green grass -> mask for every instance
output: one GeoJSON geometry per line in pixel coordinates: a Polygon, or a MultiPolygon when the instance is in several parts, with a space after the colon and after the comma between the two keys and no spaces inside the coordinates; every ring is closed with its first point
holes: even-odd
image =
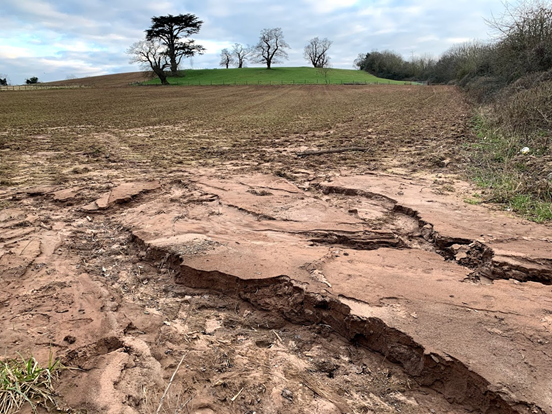
{"type": "Polygon", "coordinates": [[[469,176],[479,187],[485,189],[486,197],[482,202],[491,202],[501,204],[505,210],[512,211],[538,223],[552,222],[552,182],[548,180],[546,167],[547,159],[544,152],[540,151],[541,139],[526,135],[522,135],[506,131],[490,122],[485,115],[477,115],[474,120],[474,128],[477,135],[477,140],[466,148],[470,157],[469,176]],[[520,150],[527,145],[532,151],[528,154],[522,154],[520,150]]]}
{"type": "Polygon", "coordinates": [[[36,412],[36,407],[40,406],[48,409],[56,406],[55,398],[55,394],[52,383],[59,370],[63,368],[58,360],[54,361],[51,357],[47,367],[41,367],[34,357],[26,359],[22,357],[19,359],[13,359],[0,362],[0,412],[6,414],[17,413],[25,403],[28,403],[33,411],[36,412]]]}
{"type": "MultiPolygon", "coordinates": [[[[365,84],[405,84],[405,82],[395,81],[378,78],[366,72],[358,70],[334,69],[329,69],[327,74],[318,69],[307,67],[278,67],[270,70],[265,68],[219,69],[203,69],[182,71],[183,76],[168,78],[169,83],[175,85],[253,85],[260,84],[264,85],[293,84],[349,84],[354,83],[365,84]]],[[[160,84],[159,79],[155,78],[145,84],[160,84]]]]}

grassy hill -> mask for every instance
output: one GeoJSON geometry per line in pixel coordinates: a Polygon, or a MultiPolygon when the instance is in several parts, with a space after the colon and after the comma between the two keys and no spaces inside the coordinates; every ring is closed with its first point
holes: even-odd
{"type": "MultiPolygon", "coordinates": [[[[243,85],[247,84],[251,85],[258,84],[266,85],[271,84],[322,84],[326,83],[333,84],[367,83],[404,84],[405,82],[394,81],[378,78],[366,72],[358,70],[334,69],[329,69],[326,74],[321,70],[309,67],[278,67],[270,70],[265,68],[219,69],[207,69],[187,70],[182,72],[184,76],[168,78],[169,83],[173,85],[225,85],[234,84],[243,85]]],[[[161,84],[157,78],[145,83],[150,84],[161,84]]]]}

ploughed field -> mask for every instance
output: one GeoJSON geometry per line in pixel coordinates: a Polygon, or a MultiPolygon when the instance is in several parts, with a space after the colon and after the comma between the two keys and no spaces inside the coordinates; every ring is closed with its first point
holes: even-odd
{"type": "Polygon", "coordinates": [[[66,366],[55,382],[57,408],[76,413],[428,413],[552,413],[552,233],[550,228],[464,202],[475,190],[460,179],[465,166],[463,146],[471,141],[470,108],[456,89],[449,87],[394,86],[316,86],[116,87],[112,85],[78,89],[0,92],[0,344],[6,359],[32,355],[45,362],[51,352],[66,366]]]}
{"type": "Polygon", "coordinates": [[[419,86],[312,86],[217,87],[141,87],[15,92],[3,92],[0,101],[0,118],[2,146],[2,179],[5,185],[32,185],[41,183],[88,182],[103,170],[109,171],[110,178],[122,178],[139,170],[165,172],[189,167],[231,165],[269,172],[291,168],[336,171],[343,167],[360,172],[377,168],[395,168],[411,170],[438,166],[440,161],[457,155],[456,149],[467,135],[468,109],[460,94],[449,88],[430,88],[419,86]],[[305,149],[325,149],[364,146],[367,152],[355,152],[312,158],[297,159],[295,153],[305,149]]]}

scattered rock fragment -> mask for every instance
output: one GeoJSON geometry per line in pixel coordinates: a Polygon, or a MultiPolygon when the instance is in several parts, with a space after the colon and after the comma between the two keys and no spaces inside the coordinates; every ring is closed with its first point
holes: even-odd
{"type": "Polygon", "coordinates": [[[293,392],[287,389],[283,389],[281,393],[282,397],[288,400],[289,401],[293,401],[293,392]]]}
{"type": "Polygon", "coordinates": [[[66,189],[53,192],[52,194],[54,201],[65,202],[69,201],[73,199],[78,195],[81,190],[81,188],[68,188],[70,189],[66,189]]]}
{"type": "Polygon", "coordinates": [[[92,212],[107,209],[115,204],[120,204],[128,202],[135,197],[143,193],[149,192],[160,188],[160,183],[157,181],[153,181],[149,182],[135,182],[122,184],[114,188],[110,192],[104,193],[99,199],[81,208],[85,211],[92,212]]]}

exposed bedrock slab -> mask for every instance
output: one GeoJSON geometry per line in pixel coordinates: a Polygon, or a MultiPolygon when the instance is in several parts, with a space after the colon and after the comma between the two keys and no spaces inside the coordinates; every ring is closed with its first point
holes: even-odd
{"type": "Polygon", "coordinates": [[[506,273],[523,261],[525,272],[529,261],[549,273],[550,245],[546,228],[463,203],[455,198],[422,191],[424,184],[387,176],[345,177],[320,186],[327,194],[304,192],[283,179],[257,175],[225,179],[199,178],[185,186],[177,185],[139,205],[126,210],[121,220],[153,259],[170,263],[179,283],[194,287],[211,289],[237,296],[267,310],[279,311],[292,321],[326,323],[350,339],[382,354],[401,365],[418,381],[439,391],[451,401],[484,412],[552,412],[552,287],[538,283],[496,279],[492,284],[465,282],[474,269],[469,259],[479,248],[482,261],[490,250],[493,261],[486,264],[492,273],[508,260],[506,273]],[[444,260],[447,253],[458,260],[444,260]]]}
{"type": "MultiPolygon", "coordinates": [[[[140,194],[152,191],[160,188],[160,185],[158,181],[146,181],[144,182],[136,182],[124,183],[103,194],[100,198],[82,208],[84,211],[93,212],[107,209],[115,204],[125,203],[131,200],[140,194]]],[[[54,197],[58,197],[60,192],[54,193],[54,197]]]]}
{"type": "Polygon", "coordinates": [[[433,230],[438,246],[454,255],[460,253],[451,248],[459,242],[474,248],[461,252],[460,262],[471,264],[476,271],[475,276],[481,276],[492,279],[516,279],[522,281],[534,281],[550,285],[552,281],[552,227],[540,225],[521,219],[509,217],[501,212],[467,204],[454,195],[436,194],[431,191],[431,183],[419,180],[407,180],[397,177],[382,175],[366,175],[353,177],[339,177],[329,182],[321,183],[320,187],[325,193],[344,194],[354,199],[365,198],[385,198],[395,210],[409,211],[419,219],[422,225],[429,222],[433,230]]]}

